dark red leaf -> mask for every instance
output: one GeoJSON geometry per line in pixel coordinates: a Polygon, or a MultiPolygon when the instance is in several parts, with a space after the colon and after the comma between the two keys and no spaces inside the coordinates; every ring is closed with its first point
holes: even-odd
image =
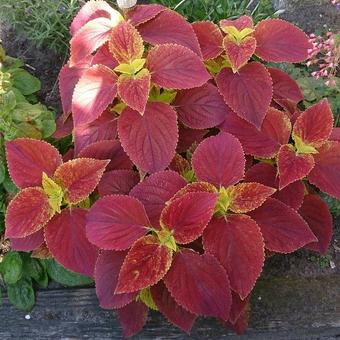
{"type": "Polygon", "coordinates": [[[106,171],[124,169],[130,169],[134,166],[131,161],[126,154],[118,140],[104,140],[95,142],[83,148],[79,153],[77,157],[80,158],[92,158],[102,160],[110,160],[110,163],[106,166],[106,171]]]}
{"type": "Polygon", "coordinates": [[[174,171],[162,171],[157,173],[153,174],[146,178],[131,190],[130,195],[136,198],[142,202],[153,227],[159,228],[159,219],[166,202],[170,200],[175,194],[178,191],[186,185],[186,180],[174,171]]]}
{"type": "Polygon", "coordinates": [[[87,219],[86,231],[89,241],[102,249],[111,250],[123,250],[127,249],[137,240],[148,232],[148,227],[150,227],[150,223],[145,211],[144,207],[140,201],[132,197],[121,195],[110,195],[98,200],[91,208],[88,214],[87,219]]]}
{"type": "Polygon", "coordinates": [[[225,132],[221,132],[216,136],[210,137],[201,142],[192,156],[192,165],[196,175],[199,180],[211,183],[218,187],[222,186],[227,187],[236,184],[244,177],[245,159],[242,147],[239,141],[233,136],[225,132]]]}
{"type": "Polygon", "coordinates": [[[116,139],[117,135],[117,118],[113,114],[108,111],[104,111],[95,121],[86,125],[76,128],[74,134],[75,153],[77,154],[86,146],[98,141],[103,140],[112,140],[116,139]]]}
{"type": "Polygon", "coordinates": [[[147,306],[143,303],[139,301],[134,301],[124,307],[117,310],[118,318],[120,324],[124,331],[124,336],[129,337],[137,333],[142,329],[146,322],[148,311],[147,306]]]}
{"type": "Polygon", "coordinates": [[[106,66],[111,69],[113,69],[119,65],[118,61],[114,58],[108,47],[108,43],[105,43],[104,45],[99,48],[93,57],[92,64],[93,65],[100,64],[106,66]]]}
{"type": "Polygon", "coordinates": [[[102,251],[98,257],[96,262],[95,269],[95,274],[94,274],[96,286],[96,293],[101,307],[106,309],[119,308],[123,307],[129,303],[136,298],[137,293],[119,294],[114,294],[117,285],[119,272],[123,263],[125,257],[127,253],[126,252],[108,251],[102,251]]]}
{"type": "Polygon", "coordinates": [[[305,248],[313,250],[318,252],[322,254],[326,253],[329,247],[332,237],[333,230],[332,226],[333,224],[332,217],[326,204],[318,195],[312,194],[305,196],[303,204],[299,210],[299,212],[304,219],[308,224],[313,233],[317,237],[318,241],[306,245],[305,248]]]}
{"type": "Polygon", "coordinates": [[[23,188],[37,186],[41,186],[43,171],[50,177],[52,177],[56,169],[62,162],[62,158],[57,149],[46,142],[27,138],[21,138],[6,142],[6,156],[9,173],[13,181],[18,187],[23,188]]]}
{"type": "Polygon", "coordinates": [[[273,99],[276,100],[284,99],[288,99],[296,103],[297,103],[304,99],[304,97],[298,85],[294,79],[290,75],[283,71],[277,68],[267,68],[270,74],[273,82],[273,99]]]}
{"type": "Polygon", "coordinates": [[[151,4],[149,5],[139,5],[135,6],[131,9],[130,9],[125,13],[125,17],[132,25],[137,26],[146,22],[152,19],[158,15],[158,14],[166,9],[167,8],[159,4],[151,4]]]}
{"type": "Polygon", "coordinates": [[[73,121],[71,117],[69,116],[65,121],[63,116],[61,114],[56,120],[56,130],[52,136],[53,138],[57,139],[61,139],[72,134],[73,130],[73,121]]]}
{"type": "Polygon", "coordinates": [[[138,173],[132,170],[115,170],[104,173],[98,185],[98,192],[101,197],[108,195],[119,194],[127,195],[134,186],[138,184],[139,180],[139,176],[138,173]]]}
{"type": "Polygon", "coordinates": [[[192,27],[198,39],[198,40],[204,60],[213,59],[219,56],[223,51],[222,44],[223,36],[218,26],[213,23],[209,21],[200,21],[192,23],[192,27]]]}
{"type": "Polygon", "coordinates": [[[171,295],[162,281],[157,284],[151,287],[151,293],[156,305],[158,309],[169,321],[177,326],[185,332],[189,333],[194,323],[196,316],[178,305],[171,295]]]}
{"type": "Polygon", "coordinates": [[[136,166],[143,170],[151,173],[165,169],[170,163],[175,153],[178,138],[177,117],[176,113],[169,105],[159,102],[147,103],[144,115],[142,116],[136,111],[126,107],[121,114],[118,124],[119,138],[124,149],[136,166]]]}
{"type": "Polygon", "coordinates": [[[245,28],[253,28],[253,21],[251,17],[249,16],[244,15],[234,20],[226,19],[221,20],[220,23],[219,23],[222,29],[229,26],[232,26],[236,28],[240,31],[241,31],[245,28]]]}
{"type": "Polygon", "coordinates": [[[186,152],[195,145],[197,146],[203,139],[206,134],[207,134],[207,130],[203,130],[191,129],[180,125],[179,130],[179,138],[177,146],[177,152],[181,153],[186,152]]]}
{"type": "Polygon", "coordinates": [[[308,50],[312,47],[308,40],[307,35],[301,30],[289,22],[279,19],[267,19],[257,23],[255,30],[255,37],[257,41],[257,47],[255,52],[258,56],[266,61],[279,62],[299,62],[308,58],[308,50]]]}
{"type": "Polygon", "coordinates": [[[246,215],[231,215],[224,218],[214,218],[210,223],[204,232],[203,237],[203,245],[205,250],[215,256],[225,269],[229,277],[231,289],[239,294],[242,299],[246,298],[249,294],[254,286],[257,279],[260,275],[264,262],[264,244],[261,232],[256,222],[246,215]]]}
{"type": "Polygon", "coordinates": [[[164,245],[160,244],[160,241],[154,235],[147,235],[135,242],[125,259],[121,268],[115,293],[125,293],[134,292],[153,285],[159,282],[169,270],[172,260],[172,251],[164,245]]]}
{"type": "Polygon", "coordinates": [[[226,118],[219,128],[223,131],[230,133],[237,137],[239,139],[246,154],[249,154],[257,157],[270,158],[276,155],[279,149],[281,144],[286,144],[289,140],[291,133],[291,124],[288,116],[283,112],[270,107],[267,112],[262,125],[261,130],[259,130],[253,125],[238,116],[229,109],[226,114],[226,118]]]}
{"type": "Polygon", "coordinates": [[[315,185],[320,189],[330,195],[340,199],[340,142],[331,141],[324,144],[318,149],[318,153],[313,155],[315,160],[315,166],[308,176],[309,182],[315,185]]]}
{"type": "Polygon", "coordinates": [[[318,241],[315,236],[307,224],[297,212],[283,203],[273,198],[268,198],[266,202],[261,207],[249,213],[252,219],[254,219],[260,228],[264,239],[266,248],[271,251],[282,253],[290,253],[312,242],[318,241]]]}
{"type": "Polygon", "coordinates": [[[177,200],[173,200],[163,209],[161,216],[161,225],[165,228],[172,231],[172,234],[178,244],[186,244],[191,242],[200,237],[213,215],[218,195],[216,193],[204,192],[191,192],[181,196],[177,200]]]}
{"type": "Polygon", "coordinates": [[[147,65],[151,75],[151,79],[155,84],[168,89],[186,89],[203,86],[211,77],[200,58],[195,53],[183,46],[172,44],[165,44],[153,47],[149,52],[147,56],[147,65]]]}
{"type": "Polygon", "coordinates": [[[333,129],[331,135],[329,139],[335,141],[340,142],[340,127],[336,127],[334,128],[333,129]]]}
{"type": "Polygon", "coordinates": [[[171,104],[176,110],[178,112],[179,118],[186,126],[196,129],[205,129],[214,127],[223,122],[226,117],[226,112],[228,108],[224,102],[223,98],[219,93],[215,85],[208,83],[200,87],[192,89],[179,91],[176,96],[175,101],[171,104]]]}
{"type": "Polygon", "coordinates": [[[26,251],[26,252],[34,250],[40,247],[44,242],[44,234],[43,229],[40,229],[40,230],[30,235],[23,238],[12,238],[10,239],[11,243],[11,249],[17,251],[26,251]]]}
{"type": "Polygon", "coordinates": [[[226,102],[238,115],[257,127],[259,130],[261,126],[272,99],[272,81],[268,71],[260,62],[251,62],[240,69],[238,73],[233,73],[232,69],[225,68],[217,75],[216,80],[217,85],[226,102]]]}
{"type": "Polygon", "coordinates": [[[98,255],[97,248],[87,240],[85,232],[86,218],[87,210],[76,208],[71,209],[64,209],[61,213],[54,216],[45,227],[45,237],[48,248],[51,252],[57,261],[61,263],[65,267],[70,270],[87,276],[93,277],[95,264],[98,255]]]}
{"type": "Polygon", "coordinates": [[[165,284],[171,295],[179,305],[194,314],[218,317],[228,321],[231,304],[231,295],[228,277],[224,269],[215,258],[209,254],[200,255],[188,249],[184,249],[175,255],[171,268],[166,276],[164,280],[165,284]]]}
{"type": "Polygon", "coordinates": [[[155,17],[147,22],[138,26],[138,29],[144,41],[150,44],[155,45],[166,44],[170,43],[180,45],[188,48],[201,58],[201,50],[197,38],[191,25],[179,14],[169,9],[165,9],[155,17]]]}
{"type": "Polygon", "coordinates": [[[97,119],[104,111],[117,95],[117,88],[116,84],[117,80],[117,75],[112,70],[105,66],[101,65],[94,65],[83,74],[76,86],[73,94],[72,105],[72,111],[74,123],[76,127],[90,123],[97,119]]]}
{"type": "Polygon", "coordinates": [[[33,234],[40,230],[50,219],[53,215],[53,210],[50,205],[46,193],[39,187],[29,187],[19,192],[8,205],[6,213],[6,218],[5,222],[6,228],[5,234],[6,238],[22,238],[33,234]]]}

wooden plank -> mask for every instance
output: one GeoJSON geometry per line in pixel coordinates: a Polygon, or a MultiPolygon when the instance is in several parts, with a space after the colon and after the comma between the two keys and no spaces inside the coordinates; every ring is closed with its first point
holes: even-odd
{"type": "MultiPolygon", "coordinates": [[[[156,313],[151,313],[146,327],[135,339],[214,339],[218,338],[229,339],[334,339],[340,336],[340,274],[335,274],[326,277],[318,278],[278,278],[267,281],[258,282],[254,295],[250,327],[245,336],[238,337],[219,325],[217,321],[208,318],[197,321],[190,338],[164,320],[162,316],[156,313]]],[[[5,297],[3,306],[0,310],[0,339],[122,339],[122,332],[113,312],[100,310],[93,287],[80,289],[58,289],[41,291],[37,292],[37,305],[30,314],[30,320],[25,319],[25,313],[17,310],[9,304],[5,297]]]]}

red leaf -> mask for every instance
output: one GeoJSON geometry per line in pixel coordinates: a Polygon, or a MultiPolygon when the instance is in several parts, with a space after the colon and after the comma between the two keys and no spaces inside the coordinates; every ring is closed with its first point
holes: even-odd
{"type": "Polygon", "coordinates": [[[145,112],[143,116],[129,108],[124,109],[119,120],[118,125],[119,138],[124,149],[136,166],[145,171],[152,173],[166,168],[170,163],[174,155],[178,138],[177,117],[176,113],[169,105],[159,102],[147,103],[145,112]]]}
{"type": "Polygon", "coordinates": [[[98,192],[101,197],[108,195],[119,194],[127,195],[134,186],[138,184],[139,180],[139,176],[135,171],[129,170],[115,170],[104,173],[98,185],[98,192]]]}
{"type": "Polygon", "coordinates": [[[21,238],[12,238],[10,239],[11,243],[11,249],[17,251],[26,251],[26,252],[34,250],[40,247],[44,242],[44,234],[43,229],[40,229],[40,230],[28,236],[21,238]]]}
{"type": "Polygon", "coordinates": [[[266,248],[271,251],[282,253],[290,253],[302,247],[311,242],[318,241],[308,225],[297,212],[283,203],[273,198],[268,198],[266,202],[259,208],[249,213],[252,219],[254,219],[260,228],[264,239],[266,248]]]}
{"type": "Polygon", "coordinates": [[[59,74],[59,91],[62,103],[63,111],[64,115],[71,113],[72,109],[72,98],[75,86],[79,80],[88,68],[90,68],[92,62],[93,56],[91,55],[86,57],[73,67],[70,67],[70,62],[64,65],[59,74]]]}
{"type": "Polygon", "coordinates": [[[86,125],[79,127],[75,129],[74,137],[75,141],[75,153],[77,154],[86,146],[98,141],[103,140],[114,140],[117,136],[117,119],[111,112],[105,111],[94,121],[86,125]]]}
{"type": "Polygon", "coordinates": [[[73,130],[73,121],[71,117],[68,117],[65,122],[63,115],[62,117],[62,115],[56,119],[56,130],[52,136],[53,138],[57,139],[61,139],[72,134],[73,130]]]}
{"type": "Polygon", "coordinates": [[[160,312],[172,323],[177,326],[185,332],[190,333],[192,327],[196,318],[195,315],[187,311],[179,305],[176,302],[171,295],[162,281],[156,285],[151,287],[151,293],[157,307],[160,312]]]}
{"type": "Polygon", "coordinates": [[[288,143],[291,133],[291,124],[287,115],[283,112],[270,107],[268,110],[266,115],[262,124],[261,130],[259,130],[253,125],[238,116],[229,109],[227,112],[225,120],[219,127],[221,130],[232,134],[239,139],[246,154],[249,154],[257,157],[270,158],[276,155],[280,147],[279,145],[288,143]]]}
{"type": "Polygon", "coordinates": [[[268,197],[275,193],[276,189],[259,183],[240,183],[231,188],[230,195],[231,202],[229,208],[232,212],[237,213],[245,213],[255,209],[262,205],[268,197]]]}
{"type": "Polygon", "coordinates": [[[153,227],[159,228],[159,224],[160,216],[166,202],[170,200],[175,194],[178,191],[186,185],[186,182],[183,177],[172,171],[167,170],[156,173],[146,178],[131,190],[130,195],[136,198],[142,202],[153,227]]]}
{"type": "Polygon", "coordinates": [[[313,168],[315,164],[313,156],[310,154],[298,154],[291,145],[286,144],[281,146],[278,154],[277,161],[279,177],[279,189],[281,190],[289,184],[301,179],[308,175],[313,168]]]}
{"type": "Polygon", "coordinates": [[[142,57],[144,50],[143,40],[138,31],[131,24],[126,21],[121,21],[117,26],[113,28],[110,37],[109,44],[109,48],[111,52],[119,63],[129,63],[136,59],[138,59],[142,57]]]}
{"type": "Polygon", "coordinates": [[[309,182],[315,185],[324,192],[339,199],[340,199],[340,143],[333,141],[326,143],[318,149],[318,153],[314,155],[315,162],[315,166],[308,176],[309,182]]]}
{"type": "Polygon", "coordinates": [[[223,40],[223,46],[226,52],[226,54],[234,72],[238,71],[241,67],[245,65],[254,53],[256,48],[256,42],[255,38],[251,37],[246,37],[239,43],[235,41],[230,37],[226,36],[223,40]]]}
{"type": "Polygon", "coordinates": [[[332,131],[331,135],[329,139],[335,141],[340,142],[340,127],[336,127],[332,129],[332,131]]]}
{"type": "Polygon", "coordinates": [[[50,177],[52,177],[56,169],[62,162],[62,158],[57,149],[46,142],[27,138],[20,138],[18,139],[6,142],[6,156],[9,173],[11,178],[18,187],[23,188],[37,186],[41,186],[43,171],[50,177]]]}
{"type": "Polygon", "coordinates": [[[294,79],[290,75],[283,71],[277,68],[267,68],[270,74],[273,82],[273,99],[276,100],[284,99],[288,99],[296,103],[297,103],[304,99],[304,97],[298,85],[294,79]]]}
{"type": "Polygon", "coordinates": [[[79,158],[92,158],[102,160],[111,160],[109,164],[106,167],[106,171],[124,169],[131,169],[133,165],[121,146],[120,142],[117,140],[104,140],[95,142],[87,146],[80,151],[78,155],[79,158]]]}
{"type": "Polygon", "coordinates": [[[172,260],[172,251],[164,245],[160,244],[159,240],[155,236],[147,235],[135,242],[125,259],[121,268],[115,293],[127,293],[137,291],[155,284],[161,280],[170,268],[172,260]]]}
{"type": "MultiPolygon", "coordinates": [[[[268,164],[264,163],[258,163],[253,166],[246,172],[244,180],[247,182],[256,182],[275,188],[279,189],[279,178],[277,177],[277,173],[276,168],[268,164]]],[[[294,183],[290,184],[284,188],[275,192],[272,197],[277,199],[296,210],[300,208],[304,199],[304,193],[305,189],[304,184],[300,181],[295,181],[294,183]]]]}
{"type": "Polygon", "coordinates": [[[327,99],[325,99],[310,107],[299,116],[296,121],[294,125],[293,131],[293,135],[301,138],[304,143],[315,147],[319,147],[328,140],[332,132],[333,126],[333,115],[327,99]]]}
{"type": "Polygon", "coordinates": [[[177,303],[192,313],[201,315],[218,317],[228,321],[231,304],[231,295],[228,277],[224,269],[214,257],[208,254],[200,255],[188,249],[184,249],[175,255],[171,268],[166,276],[164,280],[168,290],[177,303]]]}
{"type": "Polygon", "coordinates": [[[257,224],[249,217],[245,215],[231,215],[225,218],[213,219],[204,232],[203,237],[203,244],[205,251],[213,254],[225,269],[229,277],[231,289],[239,294],[242,299],[246,298],[249,294],[254,286],[257,279],[260,275],[264,262],[264,244],[261,232],[257,224]]]}
{"type": "Polygon", "coordinates": [[[193,241],[203,234],[203,232],[213,215],[218,195],[216,193],[202,192],[190,192],[175,200],[172,200],[170,204],[165,207],[161,215],[161,226],[171,231],[177,243],[182,244],[187,244],[193,241]]]}
{"type": "Polygon", "coordinates": [[[232,26],[236,28],[240,31],[241,31],[245,28],[253,28],[253,21],[251,17],[249,16],[244,15],[234,20],[226,19],[221,20],[220,23],[221,28],[232,26]]]}
{"type": "Polygon", "coordinates": [[[184,126],[179,126],[179,138],[177,146],[177,152],[181,153],[186,152],[192,147],[195,145],[199,144],[203,139],[206,134],[207,134],[208,130],[203,130],[191,129],[184,126]]]}
{"type": "Polygon", "coordinates": [[[126,306],[117,310],[118,318],[120,324],[124,331],[124,336],[129,337],[137,333],[142,329],[146,322],[147,318],[148,310],[147,306],[143,303],[139,301],[134,301],[126,306]]]}
{"type": "Polygon", "coordinates": [[[116,12],[108,3],[104,1],[99,1],[97,0],[95,1],[92,0],[85,3],[79,11],[73,20],[70,27],[70,32],[72,36],[83,26],[89,21],[99,17],[104,17],[110,19],[116,12]]]}
{"type": "Polygon", "coordinates": [[[232,303],[229,320],[231,324],[235,324],[237,321],[244,313],[249,307],[249,296],[245,299],[242,300],[238,294],[233,292],[232,293],[232,303]]]}
{"type": "Polygon", "coordinates": [[[209,21],[200,21],[192,23],[192,27],[198,39],[198,40],[204,60],[213,59],[219,56],[223,51],[222,44],[223,36],[218,26],[213,23],[209,21]]]}
{"type": "Polygon", "coordinates": [[[134,242],[147,233],[150,223],[142,203],[136,199],[132,197],[120,195],[110,195],[98,200],[91,208],[87,218],[86,230],[89,241],[102,249],[111,250],[124,250],[129,248],[134,242]]]}
{"type": "Polygon", "coordinates": [[[131,9],[130,9],[125,13],[125,17],[132,25],[137,26],[146,22],[152,19],[158,15],[158,14],[166,9],[167,8],[163,6],[158,4],[151,4],[149,5],[139,5],[135,6],[131,9]]]}
{"type": "Polygon", "coordinates": [[[95,268],[95,272],[96,294],[100,303],[100,306],[105,309],[120,308],[126,305],[132,301],[136,298],[137,293],[119,294],[114,294],[117,285],[119,272],[123,263],[124,259],[126,255],[126,252],[107,251],[102,251],[98,257],[96,263],[95,268]]]}
{"type": "Polygon", "coordinates": [[[299,62],[308,58],[308,51],[311,47],[311,45],[308,41],[307,35],[301,30],[292,24],[286,21],[278,19],[267,19],[258,23],[255,29],[255,37],[257,41],[256,55],[257,55],[266,61],[279,62],[299,62]]]}
{"type": "Polygon", "coordinates": [[[172,105],[178,113],[180,120],[188,127],[196,129],[205,129],[214,127],[223,122],[226,116],[226,112],[228,108],[224,102],[223,98],[219,93],[217,89],[213,84],[208,83],[200,87],[192,89],[179,91],[176,96],[175,100],[172,105]]]}
{"type": "Polygon", "coordinates": [[[80,202],[89,196],[94,191],[100,180],[109,161],[99,160],[87,158],[79,158],[67,162],[58,167],[54,176],[55,180],[61,185],[64,190],[64,198],[70,203],[75,204],[80,202]]]}
{"type": "Polygon", "coordinates": [[[105,43],[104,45],[99,48],[93,57],[92,64],[93,65],[100,64],[106,66],[111,69],[113,69],[119,65],[118,61],[114,58],[111,52],[110,52],[108,43],[105,43]]]}
{"type": "Polygon", "coordinates": [[[201,50],[197,38],[191,25],[179,14],[169,9],[165,9],[159,14],[151,20],[138,26],[138,29],[144,41],[152,45],[168,44],[169,43],[180,45],[188,48],[201,58],[201,50]]]}
{"type": "Polygon", "coordinates": [[[260,62],[251,62],[243,67],[238,73],[233,73],[231,69],[224,68],[216,77],[216,83],[227,104],[242,118],[243,118],[260,129],[261,126],[272,99],[272,81],[266,68],[260,62]]]}
{"type": "Polygon", "coordinates": [[[68,269],[87,276],[93,277],[95,264],[98,255],[96,246],[94,246],[87,240],[85,232],[86,218],[87,210],[76,208],[71,209],[64,209],[61,213],[54,216],[46,226],[45,231],[45,237],[48,248],[58,262],[68,269]]]}
{"type": "Polygon", "coordinates": [[[211,77],[200,58],[193,52],[187,48],[179,45],[171,44],[164,44],[152,48],[147,55],[147,62],[148,68],[151,74],[151,79],[155,84],[168,89],[186,89],[203,86],[211,77]]]}
{"type": "Polygon", "coordinates": [[[112,70],[102,65],[95,65],[86,71],[77,84],[74,91],[72,103],[72,111],[74,123],[76,127],[90,123],[98,118],[117,95],[117,85],[116,87],[117,75],[112,70]]]}
{"type": "Polygon", "coordinates": [[[201,142],[192,156],[192,165],[196,175],[199,180],[211,183],[218,187],[222,186],[227,187],[236,184],[244,177],[245,159],[242,147],[239,141],[233,136],[225,132],[221,132],[216,136],[210,137],[201,142]]]}
{"type": "Polygon", "coordinates": [[[148,99],[149,95],[151,75],[147,69],[142,69],[138,74],[134,75],[127,75],[123,74],[119,76],[117,86],[118,93],[122,101],[128,106],[133,109],[137,111],[143,116],[148,99]]]}
{"type": "Polygon", "coordinates": [[[83,26],[77,32],[73,37],[70,42],[71,57],[69,62],[71,67],[77,64],[90,55],[96,50],[107,42],[110,36],[113,26],[113,24],[110,19],[103,17],[99,17],[88,22],[83,26]]]}
{"type": "Polygon", "coordinates": [[[332,224],[333,226],[332,216],[330,213],[326,203],[317,195],[313,195],[315,194],[305,196],[303,204],[299,210],[299,212],[304,219],[308,224],[310,228],[316,237],[318,241],[306,245],[305,248],[313,250],[318,252],[322,254],[326,253],[329,247],[332,237],[333,229],[332,224]]]}

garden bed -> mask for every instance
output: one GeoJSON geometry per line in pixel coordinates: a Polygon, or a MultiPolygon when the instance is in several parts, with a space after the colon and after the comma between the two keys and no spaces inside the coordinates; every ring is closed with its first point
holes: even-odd
{"type": "MultiPolygon", "coordinates": [[[[314,256],[312,252],[302,251],[289,255],[275,255],[267,261],[262,278],[257,284],[252,299],[252,309],[249,328],[244,336],[237,339],[334,339],[340,336],[340,298],[339,294],[340,270],[340,219],[335,224],[333,240],[327,257],[314,256]]],[[[3,321],[0,326],[0,338],[49,339],[91,338],[89,339],[122,338],[122,332],[114,313],[99,308],[94,288],[85,287],[74,289],[52,286],[48,289],[38,291],[36,306],[30,314],[19,311],[9,304],[8,299],[4,297],[3,306],[0,310],[0,316],[3,321]]],[[[13,30],[1,27],[0,34],[8,54],[23,59],[27,66],[43,82],[39,100],[60,112],[60,103],[57,84],[57,75],[66,58],[45,49],[38,49],[30,42],[23,37],[17,37],[13,30]]],[[[300,4],[296,12],[292,4],[286,6],[287,10],[283,17],[300,25],[308,31],[313,31],[317,16],[328,16],[329,27],[337,30],[336,12],[328,9],[328,4],[317,7],[317,11],[307,1],[305,7],[300,4]],[[311,18],[306,22],[305,17],[311,18]],[[313,11],[313,16],[308,15],[313,11]]],[[[135,337],[139,339],[162,338],[166,339],[177,338],[187,338],[181,331],[171,325],[159,314],[151,313],[147,324],[143,331],[135,337]]],[[[191,334],[191,338],[236,338],[235,334],[228,331],[210,318],[198,320],[191,334]]]]}

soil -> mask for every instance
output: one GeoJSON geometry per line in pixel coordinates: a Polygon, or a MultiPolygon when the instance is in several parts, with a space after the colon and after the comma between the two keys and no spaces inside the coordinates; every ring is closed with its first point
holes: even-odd
{"type": "MultiPolygon", "coordinates": [[[[61,107],[57,83],[58,74],[60,69],[67,59],[63,56],[60,56],[51,50],[38,48],[24,36],[18,36],[15,32],[4,25],[0,21],[0,37],[6,50],[8,55],[22,59],[26,64],[29,71],[41,80],[42,88],[38,96],[41,101],[49,107],[54,108],[56,112],[60,112],[61,107]]],[[[340,216],[335,222],[333,242],[328,253],[329,258],[320,257],[308,251],[302,250],[293,254],[283,255],[275,255],[269,258],[266,262],[263,273],[264,277],[287,276],[313,277],[331,274],[335,272],[340,272],[340,216]]],[[[329,29],[335,31],[340,31],[340,10],[330,3],[330,0],[272,0],[275,10],[284,9],[285,11],[280,17],[295,23],[300,27],[308,32],[329,29]]]]}
{"type": "Polygon", "coordinates": [[[0,22],[0,39],[6,51],[7,55],[21,59],[26,65],[27,70],[41,81],[41,89],[38,95],[39,100],[48,107],[55,110],[58,114],[61,109],[60,96],[59,96],[57,80],[59,72],[65,61],[65,57],[57,55],[55,52],[47,49],[38,48],[29,40],[25,36],[19,35],[16,32],[0,22]]]}

